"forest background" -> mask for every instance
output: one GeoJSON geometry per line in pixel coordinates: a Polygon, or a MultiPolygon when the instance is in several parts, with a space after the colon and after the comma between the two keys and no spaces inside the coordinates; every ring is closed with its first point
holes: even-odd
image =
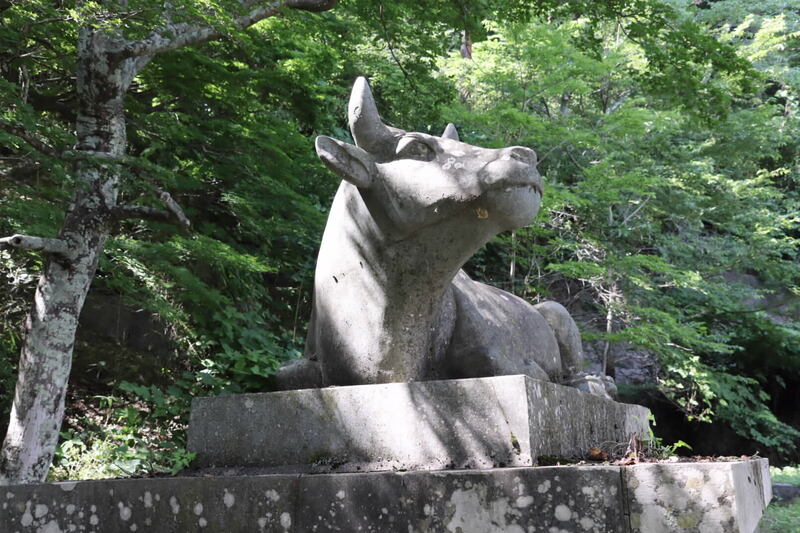
{"type": "MultiPolygon", "coordinates": [[[[556,299],[573,310],[596,368],[617,376],[624,399],[650,404],[665,419],[655,432],[671,442],[682,438],[700,452],[761,453],[782,464],[800,459],[800,153],[800,2],[771,0],[569,1],[384,2],[377,0],[344,0],[325,14],[289,11],[212,42],[159,55],[136,77],[125,101],[129,147],[120,194],[129,204],[159,208],[158,191],[168,190],[193,223],[190,232],[166,221],[120,221],[106,245],[79,327],[64,425],[51,479],[73,479],[175,472],[192,460],[184,448],[189,402],[193,396],[264,390],[278,365],[302,353],[317,248],[337,181],[317,160],[312,143],[318,133],[349,140],[344,109],[353,79],[368,76],[386,123],[438,135],[448,121],[456,123],[463,141],[487,147],[522,145],[536,149],[546,184],[543,209],[533,225],[493,240],[465,267],[470,274],[530,300],[556,299]]],[[[96,2],[0,0],[0,234],[56,235],[75,187],[74,162],[40,148],[74,144],[76,27],[85,24],[123,25],[146,12],[148,1],[112,11],[96,2]]],[[[24,322],[44,260],[37,252],[0,250],[0,427],[7,427],[24,322]]],[[[213,18],[223,2],[193,2],[198,17],[213,18]]]]}

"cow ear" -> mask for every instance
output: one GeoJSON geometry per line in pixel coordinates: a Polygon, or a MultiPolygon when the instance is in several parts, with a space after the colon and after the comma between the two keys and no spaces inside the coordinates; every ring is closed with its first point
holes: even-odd
{"type": "Polygon", "coordinates": [[[318,136],[315,142],[316,152],[326,167],[343,179],[360,188],[369,188],[377,170],[374,161],[368,153],[359,147],[325,136],[318,136]]]}

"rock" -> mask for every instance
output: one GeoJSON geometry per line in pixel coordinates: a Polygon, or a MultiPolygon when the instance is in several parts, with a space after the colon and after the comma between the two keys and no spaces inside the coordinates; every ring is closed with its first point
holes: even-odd
{"type": "Polygon", "coordinates": [[[773,483],[772,488],[773,496],[776,501],[788,502],[795,499],[800,498],[800,486],[786,483],[773,483]]]}

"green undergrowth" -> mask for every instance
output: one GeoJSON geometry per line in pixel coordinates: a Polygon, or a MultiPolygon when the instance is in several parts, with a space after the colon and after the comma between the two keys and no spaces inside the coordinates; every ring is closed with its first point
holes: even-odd
{"type": "Polygon", "coordinates": [[[773,483],[787,483],[800,486],[800,466],[787,466],[782,468],[778,467],[770,467],[770,472],[773,483]]]}
{"type": "Polygon", "coordinates": [[[91,397],[68,413],[48,479],[52,481],[77,480],[174,475],[188,467],[195,455],[186,450],[186,431],[191,397],[186,390],[173,385],[164,391],[154,386],[147,387],[125,382],[119,385],[119,395],[98,395],[91,397]]]}
{"type": "Polygon", "coordinates": [[[794,533],[800,530],[800,503],[796,499],[793,503],[785,504],[772,503],[766,510],[759,525],[761,533],[794,533]]]}
{"type": "MultiPolygon", "coordinates": [[[[782,503],[774,502],[768,506],[760,523],[760,529],[761,533],[793,533],[800,530],[800,500],[796,500],[786,503],[782,503]]],[[[775,467],[770,467],[770,472],[773,483],[788,483],[800,486],[800,466],[788,466],[783,468],[775,467]]]]}

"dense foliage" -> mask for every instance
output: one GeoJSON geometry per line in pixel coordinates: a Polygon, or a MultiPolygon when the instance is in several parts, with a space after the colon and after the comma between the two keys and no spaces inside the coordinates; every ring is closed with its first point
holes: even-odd
{"type": "MultiPolygon", "coordinates": [[[[627,343],[657,355],[661,370],[656,386],[691,418],[723,420],[745,438],[790,457],[797,453],[800,421],[780,405],[800,383],[799,232],[798,57],[800,2],[689,1],[392,2],[350,0],[325,14],[289,13],[215,42],[158,56],[137,79],[127,101],[129,151],[122,194],[127,202],[153,206],[153,190],[168,189],[193,221],[193,232],[184,234],[168,223],[124,222],[108,245],[92,291],[155,315],[173,350],[163,359],[119,347],[123,339],[78,338],[70,415],[54,476],[101,476],[180,468],[190,459],[180,445],[190,397],[199,394],[262,390],[279,363],[302,352],[316,249],[336,182],[313,155],[314,134],[347,138],[344,113],[349,86],[357,75],[369,76],[386,121],[411,130],[440,132],[446,120],[456,122],[464,141],[486,146],[525,145],[537,150],[548,183],[543,211],[534,225],[493,241],[469,266],[470,271],[532,300],[553,297],[586,310],[585,337],[611,345],[627,343]],[[471,60],[458,51],[462,43],[471,48],[471,60]]],[[[73,188],[70,162],[37,149],[35,138],[64,149],[73,141],[74,96],[71,84],[77,22],[116,24],[135,32],[149,13],[100,17],[98,4],[0,1],[0,101],[0,236],[21,232],[54,236],[73,188]],[[28,141],[13,132],[24,127],[28,141]]],[[[0,251],[0,408],[7,417],[19,348],[19,328],[32,296],[42,259],[37,254],[0,251]]],[[[612,349],[602,364],[613,373],[612,349]]]]}
{"type": "Polygon", "coordinates": [[[640,80],[640,70],[650,68],[637,44],[619,24],[606,24],[599,53],[579,47],[574,37],[583,32],[583,20],[556,25],[539,23],[498,27],[489,41],[475,45],[470,63],[454,56],[443,62],[443,71],[458,81],[467,97],[449,110],[479,141],[535,145],[543,158],[540,168],[552,184],[546,197],[543,221],[505,240],[504,255],[515,254],[523,289],[533,298],[572,283],[579,296],[600,308],[606,340],[625,341],[658,354],[662,369],[659,387],[690,416],[704,420],[720,416],[739,433],[769,449],[794,450],[800,433],[774,416],[767,401],[796,380],[800,362],[800,329],[793,319],[774,315],[796,289],[798,270],[797,120],[791,87],[797,72],[782,51],[795,39],[786,15],[775,10],[759,16],[750,14],[742,20],[715,19],[711,29],[759,68],[765,86],[757,92],[737,92],[728,78],[709,70],[709,82],[726,88],[729,102],[718,108],[716,120],[703,120],[706,104],[695,107],[689,97],[679,106],[640,80]]]}

